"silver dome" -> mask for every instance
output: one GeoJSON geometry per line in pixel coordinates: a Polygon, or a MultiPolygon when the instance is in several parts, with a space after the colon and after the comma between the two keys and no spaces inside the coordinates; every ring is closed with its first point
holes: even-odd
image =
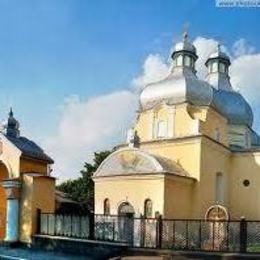
{"type": "Polygon", "coordinates": [[[176,44],[173,50],[175,52],[185,51],[192,52],[196,53],[196,49],[193,44],[189,43],[191,42],[184,41],[182,42],[180,42],[176,44]]]}
{"type": "Polygon", "coordinates": [[[253,122],[253,113],[251,107],[240,93],[232,91],[220,90],[214,90],[213,106],[225,117],[227,118],[230,124],[234,124],[247,125],[251,127],[253,122]]]}
{"type": "Polygon", "coordinates": [[[205,64],[207,67],[208,62],[211,60],[216,59],[223,60],[230,65],[230,59],[228,55],[224,52],[221,50],[221,46],[219,43],[216,48],[216,51],[211,54],[210,55],[207,60],[205,64]]]}
{"type": "Polygon", "coordinates": [[[198,79],[191,69],[187,68],[175,68],[173,73],[171,74],[165,79],[161,81],[147,85],[143,90],[140,97],[140,100],[142,108],[147,109],[151,108],[162,101],[169,105],[179,103],[185,102],[189,102],[195,105],[210,105],[213,99],[213,88],[207,83],[198,79]]]}
{"type": "Polygon", "coordinates": [[[224,59],[229,61],[230,60],[228,56],[223,52],[219,50],[217,50],[217,51],[211,54],[208,58],[208,60],[211,59],[224,59]]]}
{"type": "Polygon", "coordinates": [[[182,52],[180,51],[185,51],[193,53],[196,55],[196,49],[194,45],[190,42],[189,42],[188,38],[188,34],[186,31],[183,36],[183,40],[180,42],[176,43],[173,49],[173,53],[182,52]]]}

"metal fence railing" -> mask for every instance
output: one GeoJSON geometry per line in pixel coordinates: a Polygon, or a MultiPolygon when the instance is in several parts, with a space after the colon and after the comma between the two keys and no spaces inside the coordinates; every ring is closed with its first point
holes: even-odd
{"type": "Polygon", "coordinates": [[[67,215],[41,214],[39,222],[39,233],[41,234],[80,238],[125,243],[132,247],[155,248],[182,250],[218,251],[235,252],[260,252],[260,221],[232,220],[234,221],[208,221],[201,219],[197,220],[181,219],[143,218],[135,218],[126,216],[104,215],[72,216],[67,215]]]}

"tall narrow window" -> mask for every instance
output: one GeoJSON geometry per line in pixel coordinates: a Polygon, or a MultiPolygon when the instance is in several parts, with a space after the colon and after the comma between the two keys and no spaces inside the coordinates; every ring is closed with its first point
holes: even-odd
{"type": "Polygon", "coordinates": [[[212,65],[211,73],[212,72],[213,73],[218,72],[218,63],[216,62],[215,61],[212,65]]]}
{"type": "Polygon", "coordinates": [[[216,184],[215,182],[216,188],[215,186],[216,190],[216,203],[219,204],[223,204],[224,202],[224,181],[223,174],[221,173],[217,173],[216,176],[216,184]]]}
{"type": "Polygon", "coordinates": [[[144,217],[147,218],[151,218],[152,216],[152,201],[150,199],[146,199],[148,200],[145,200],[144,205],[144,217]]]}
{"type": "Polygon", "coordinates": [[[158,124],[157,132],[157,136],[158,138],[162,138],[167,136],[167,125],[166,121],[159,121],[158,124]]]}
{"type": "Polygon", "coordinates": [[[104,201],[104,215],[110,215],[110,203],[108,198],[107,197],[104,201]]]}
{"type": "Polygon", "coordinates": [[[180,54],[177,58],[177,66],[182,66],[183,64],[183,56],[181,55],[180,54]]]}
{"type": "Polygon", "coordinates": [[[222,73],[226,73],[226,68],[224,67],[226,67],[224,63],[220,62],[222,63],[219,63],[219,71],[222,73]]]}
{"type": "Polygon", "coordinates": [[[191,60],[190,56],[185,55],[184,58],[184,66],[189,67],[191,67],[191,60]]]}

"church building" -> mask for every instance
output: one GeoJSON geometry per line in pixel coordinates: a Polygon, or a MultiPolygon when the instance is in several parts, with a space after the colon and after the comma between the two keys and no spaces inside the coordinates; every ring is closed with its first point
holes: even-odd
{"type": "Polygon", "coordinates": [[[31,243],[32,235],[37,232],[37,215],[41,212],[55,213],[55,178],[51,177],[51,171],[50,166],[54,161],[34,142],[20,135],[19,123],[15,118],[11,109],[5,131],[0,132],[0,240],[10,243],[17,242],[31,243]]]}
{"type": "Polygon", "coordinates": [[[164,79],[145,86],[140,94],[140,105],[136,122],[128,134],[127,142],[119,146],[100,166],[93,176],[95,187],[95,214],[102,214],[129,215],[136,216],[155,217],[160,215],[164,218],[205,219],[239,219],[243,216],[247,219],[260,219],[260,152],[260,139],[257,133],[252,129],[253,119],[252,109],[244,97],[238,92],[234,90],[230,82],[229,69],[231,62],[229,57],[221,50],[220,46],[209,56],[205,64],[208,72],[205,79],[199,79],[196,75],[195,63],[198,58],[195,47],[189,40],[186,32],[181,42],[175,45],[172,54],[172,66],[168,76],[164,79]]]}

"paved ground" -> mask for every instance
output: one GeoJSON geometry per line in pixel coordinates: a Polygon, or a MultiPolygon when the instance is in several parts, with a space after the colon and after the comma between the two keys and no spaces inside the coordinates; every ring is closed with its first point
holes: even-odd
{"type": "Polygon", "coordinates": [[[24,260],[75,260],[95,260],[84,256],[79,256],[66,254],[43,251],[29,249],[19,248],[8,248],[0,247],[0,259],[24,260]]]}

